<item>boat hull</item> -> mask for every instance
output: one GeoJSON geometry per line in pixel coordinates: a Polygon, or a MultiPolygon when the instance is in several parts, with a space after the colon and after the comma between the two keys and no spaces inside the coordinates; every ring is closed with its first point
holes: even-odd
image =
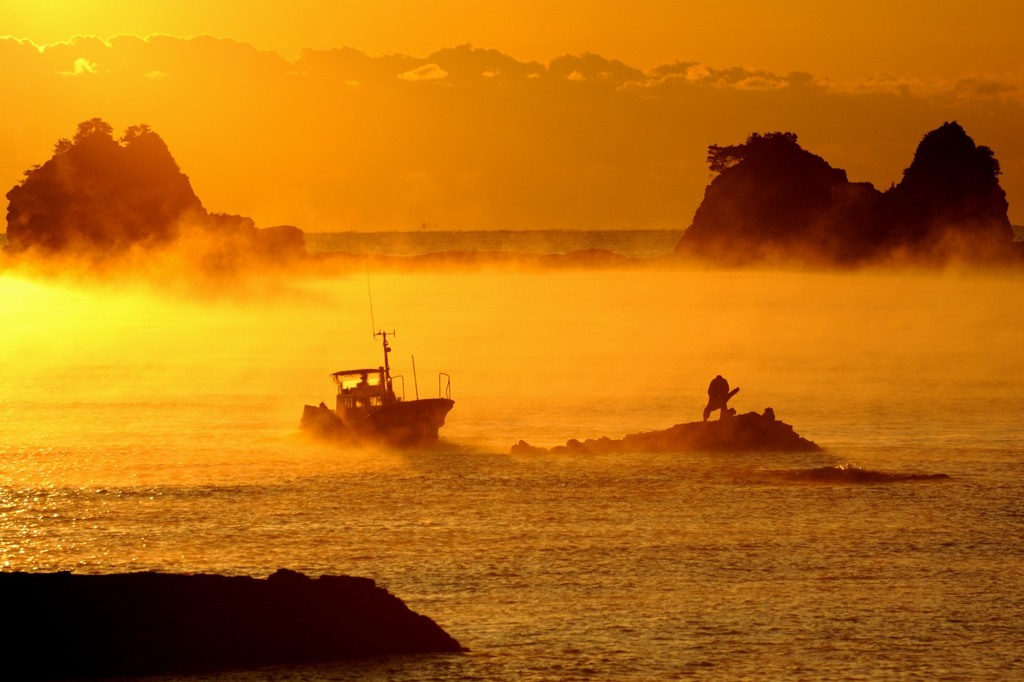
{"type": "Polygon", "coordinates": [[[447,414],[454,406],[454,401],[446,398],[433,398],[409,401],[402,401],[381,407],[360,418],[345,421],[329,408],[322,404],[318,406],[305,405],[300,425],[304,430],[319,437],[345,441],[380,443],[393,446],[407,446],[426,445],[436,442],[439,437],[439,429],[444,425],[447,414]]]}

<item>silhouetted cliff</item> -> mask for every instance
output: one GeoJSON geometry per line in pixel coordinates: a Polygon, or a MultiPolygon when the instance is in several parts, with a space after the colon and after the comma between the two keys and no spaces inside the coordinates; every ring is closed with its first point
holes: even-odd
{"type": "Polygon", "coordinates": [[[402,601],[366,578],[327,575],[315,580],[283,568],[264,580],[245,577],[143,573],[103,575],[0,573],[0,594],[8,614],[3,637],[5,679],[46,679],[93,676],[128,676],[328,661],[376,655],[463,651],[462,647],[429,618],[412,612],[402,601]]]}
{"type": "Polygon", "coordinates": [[[283,226],[259,231],[249,217],[210,215],[194,192],[187,176],[181,172],[163,140],[146,125],[130,126],[120,141],[114,141],[112,127],[97,117],[80,124],[73,140],[61,139],[56,145],[52,159],[25,172],[24,180],[8,192],[7,233],[10,253],[70,254],[94,256],[116,256],[136,248],[148,249],[167,247],[185,240],[202,243],[201,255],[222,254],[231,259],[242,253],[264,259],[284,259],[304,254],[304,237],[298,228],[283,226]]]}
{"type": "Polygon", "coordinates": [[[801,148],[794,133],[752,134],[743,145],[709,147],[708,162],[717,177],[710,183],[690,227],[677,244],[676,253],[729,264],[775,261],[854,264],[897,258],[934,262],[955,259],[990,262],[1011,260],[1016,254],[1005,195],[998,182],[999,165],[990,149],[977,146],[955,121],[926,134],[900,184],[882,194],[868,183],[850,183],[844,171],[801,148]]]}
{"type": "Polygon", "coordinates": [[[925,135],[918,147],[911,165],[905,170],[901,182],[884,195],[883,222],[887,227],[885,247],[929,252],[941,258],[962,257],[969,259],[1004,258],[1015,237],[1008,216],[1008,202],[998,180],[1001,169],[990,148],[976,145],[959,124],[952,121],[925,135]]]}

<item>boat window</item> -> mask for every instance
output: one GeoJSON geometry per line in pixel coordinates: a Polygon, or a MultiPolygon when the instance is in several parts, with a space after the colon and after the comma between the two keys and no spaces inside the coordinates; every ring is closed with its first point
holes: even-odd
{"type": "Polygon", "coordinates": [[[381,382],[381,376],[379,372],[374,372],[337,375],[335,378],[340,387],[346,392],[359,388],[376,388],[380,386],[381,382]]]}

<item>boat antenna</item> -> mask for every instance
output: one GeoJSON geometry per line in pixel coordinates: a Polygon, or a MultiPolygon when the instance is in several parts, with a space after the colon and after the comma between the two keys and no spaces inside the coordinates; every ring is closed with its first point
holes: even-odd
{"type": "Polygon", "coordinates": [[[414,383],[416,400],[419,400],[418,389],[418,383],[417,379],[415,363],[415,355],[411,356],[412,360],[412,366],[414,378],[414,383]]]}
{"type": "Polygon", "coordinates": [[[371,333],[375,339],[377,335],[377,330],[375,324],[372,297],[372,292],[370,284],[370,276],[368,262],[368,260],[364,262],[365,266],[370,313],[371,315],[371,333]]]}
{"type": "MultiPolygon", "coordinates": [[[[389,332],[381,330],[377,330],[375,323],[372,298],[372,291],[370,283],[370,279],[368,261],[365,262],[366,269],[367,287],[371,319],[371,332],[374,338],[381,336],[383,340],[384,367],[384,373],[388,391],[391,391],[391,385],[390,368],[388,355],[391,351],[388,341],[388,336],[389,332]]],[[[391,331],[391,336],[396,336],[395,331],[391,331]]]]}
{"type": "MultiPolygon", "coordinates": [[[[384,367],[386,381],[390,384],[391,379],[390,374],[390,369],[388,355],[391,351],[391,349],[388,343],[388,336],[389,332],[381,330],[383,331],[375,332],[374,337],[381,336],[383,337],[384,367]]],[[[394,331],[390,332],[391,336],[395,336],[396,335],[394,331]]]]}

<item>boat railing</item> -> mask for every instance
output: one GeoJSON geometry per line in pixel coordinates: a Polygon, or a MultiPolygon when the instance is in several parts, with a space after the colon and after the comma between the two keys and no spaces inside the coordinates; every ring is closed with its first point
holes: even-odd
{"type": "Polygon", "coordinates": [[[439,388],[439,396],[450,400],[451,392],[451,376],[447,373],[442,372],[438,374],[439,388]]]}
{"type": "Polygon", "coordinates": [[[392,385],[392,389],[395,380],[401,380],[400,393],[396,394],[398,396],[398,400],[404,402],[405,400],[405,392],[404,375],[391,375],[392,385]]]}

